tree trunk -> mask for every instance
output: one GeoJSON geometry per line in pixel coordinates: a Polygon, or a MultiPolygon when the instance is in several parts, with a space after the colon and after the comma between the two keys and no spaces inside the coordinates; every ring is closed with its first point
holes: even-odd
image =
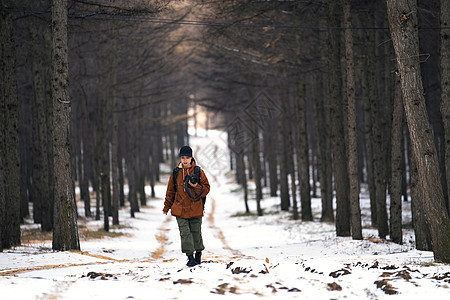
{"type": "Polygon", "coordinates": [[[109,202],[110,197],[108,197],[109,187],[108,188],[109,182],[108,175],[104,173],[102,173],[100,177],[101,179],[101,187],[103,203],[104,223],[104,230],[108,232],[109,230],[109,225],[110,205],[110,200],[109,202]]]}
{"type": "Polygon", "coordinates": [[[418,26],[417,3],[413,0],[387,0],[389,25],[396,55],[396,59],[401,78],[403,101],[410,134],[413,153],[417,163],[418,175],[423,198],[423,206],[427,221],[430,227],[435,261],[450,262],[450,222],[444,200],[438,163],[438,158],[426,109],[421,74],[419,56],[418,26]]]}
{"type": "MultiPolygon", "coordinates": [[[[327,117],[325,110],[324,100],[319,92],[318,98],[313,102],[314,119],[316,122],[317,150],[320,179],[320,185],[322,205],[322,209],[321,222],[334,222],[332,184],[331,153],[329,135],[328,131],[329,127],[327,117]]],[[[314,81],[318,83],[316,89],[318,91],[323,91],[323,81],[322,74],[319,74],[314,81]]]]}
{"type": "Polygon", "coordinates": [[[267,133],[265,139],[267,145],[268,151],[267,155],[271,158],[268,161],[269,183],[270,187],[270,197],[277,197],[278,183],[278,174],[277,170],[278,162],[278,157],[276,154],[277,150],[276,133],[277,126],[276,123],[276,119],[270,119],[265,132],[267,133]]]}
{"type": "Polygon", "coordinates": [[[407,151],[408,145],[409,143],[407,142],[408,138],[408,130],[406,124],[404,123],[402,127],[402,151],[403,155],[402,164],[402,174],[403,172],[402,180],[402,191],[403,201],[407,202],[408,200],[408,190],[407,192],[408,186],[408,182],[407,177],[408,173],[407,170],[408,158],[407,151]]]}
{"type": "MultiPolygon", "coordinates": [[[[295,110],[296,114],[298,138],[298,150],[297,155],[299,183],[300,187],[301,217],[303,221],[309,221],[313,220],[311,205],[311,194],[309,165],[309,151],[306,120],[306,98],[304,94],[304,86],[301,80],[297,80],[301,82],[297,84],[297,90],[296,101],[297,105],[295,110]]],[[[291,177],[295,179],[295,176],[291,177]]]]}
{"type": "MultiPolygon", "coordinates": [[[[380,118],[383,116],[380,113],[380,99],[377,87],[377,80],[375,72],[377,68],[376,57],[376,32],[370,30],[367,34],[367,50],[368,63],[367,67],[368,77],[368,94],[370,109],[370,118],[371,130],[370,139],[366,141],[371,144],[371,149],[372,155],[370,159],[371,169],[370,183],[372,188],[371,191],[371,209],[375,214],[372,219],[377,221],[375,223],[378,229],[379,237],[385,239],[388,233],[388,229],[386,205],[386,191],[385,168],[383,156],[383,143],[380,118]]],[[[370,6],[368,17],[369,26],[376,26],[374,14],[375,9],[373,1],[370,6]]]]}
{"type": "Polygon", "coordinates": [[[102,158],[104,149],[103,148],[104,138],[103,121],[104,115],[103,113],[104,103],[102,103],[103,96],[99,95],[97,101],[97,121],[95,129],[96,134],[95,134],[94,159],[94,173],[95,183],[94,187],[96,195],[96,207],[95,220],[101,220],[101,206],[102,200],[101,185],[100,176],[102,168],[102,158]]]}
{"type": "MultiPolygon", "coordinates": [[[[345,32],[346,66],[347,79],[348,123],[348,165],[349,175],[350,191],[349,195],[350,197],[351,219],[352,239],[362,240],[361,214],[359,200],[359,189],[358,166],[357,136],[356,123],[356,99],[355,92],[354,69],[353,44],[352,29],[346,29],[345,32]]],[[[350,0],[342,0],[342,2],[344,13],[344,28],[352,28],[350,0]]]]}
{"type": "MultiPolygon", "coordinates": [[[[262,198],[261,169],[259,137],[259,132],[258,125],[255,119],[251,118],[249,121],[253,132],[256,136],[253,140],[251,144],[251,154],[252,162],[254,170],[254,178],[256,190],[255,191],[257,211],[257,216],[262,216],[263,214],[261,203],[262,198]]],[[[252,115],[258,117],[262,117],[257,115],[258,113],[256,105],[252,102],[256,99],[249,87],[249,108],[251,111],[252,115]]]]}
{"type": "Polygon", "coordinates": [[[47,165],[43,160],[44,155],[42,152],[46,147],[46,135],[45,137],[45,143],[41,144],[41,140],[44,140],[44,137],[41,136],[41,132],[39,116],[40,116],[39,111],[43,111],[44,120],[43,120],[46,127],[45,116],[45,92],[43,86],[42,76],[40,68],[40,64],[41,58],[38,51],[40,44],[38,36],[39,23],[34,18],[29,27],[32,46],[32,64],[34,100],[32,122],[32,133],[33,137],[32,140],[33,144],[32,149],[32,183],[33,181],[31,192],[33,204],[33,217],[34,223],[42,224],[42,205],[43,197],[46,193],[43,191],[44,187],[43,180],[44,172],[43,168],[47,165]]]}
{"type": "Polygon", "coordinates": [[[402,185],[402,139],[403,117],[403,106],[401,96],[401,91],[400,78],[397,76],[395,85],[394,106],[392,118],[391,151],[391,169],[390,192],[390,237],[393,242],[400,244],[402,244],[402,189],[401,191],[402,185]]]}
{"type": "Polygon", "coordinates": [[[410,156],[410,177],[411,199],[411,203],[412,219],[414,231],[416,249],[424,251],[433,251],[430,230],[425,217],[422,200],[423,197],[422,192],[419,186],[418,175],[417,169],[416,162],[412,154],[410,156]]]}
{"type": "Polygon", "coordinates": [[[83,123],[80,129],[82,137],[81,138],[81,145],[82,153],[80,156],[81,162],[80,179],[80,197],[84,204],[85,217],[91,217],[91,209],[89,187],[89,163],[92,157],[92,150],[91,143],[89,138],[85,138],[86,135],[89,135],[90,125],[89,127],[90,121],[88,116],[87,105],[87,99],[85,96],[84,99],[80,99],[80,104],[82,108],[82,117],[83,123]]]}
{"type": "Polygon", "coordinates": [[[0,137],[0,252],[3,251],[4,245],[4,237],[3,239],[5,224],[5,205],[6,199],[5,195],[6,187],[5,164],[5,151],[4,138],[5,134],[4,129],[4,124],[3,120],[5,119],[4,110],[4,99],[2,94],[0,101],[0,121],[0,137]]]}
{"type": "MultiPolygon", "coordinates": [[[[243,135],[238,132],[242,132],[243,120],[237,117],[234,122],[235,122],[234,127],[230,128],[236,131],[235,136],[236,136],[234,149],[236,158],[236,171],[238,172],[238,176],[240,183],[244,190],[244,198],[245,212],[250,213],[248,202],[248,190],[246,170],[245,164],[245,160],[244,149],[242,148],[243,144],[243,135]]],[[[230,131],[228,134],[230,135],[230,131]]]]}
{"type": "Polygon", "coordinates": [[[83,152],[80,156],[81,161],[80,166],[81,167],[80,172],[80,197],[84,204],[85,217],[91,217],[91,208],[90,199],[89,186],[87,166],[88,162],[88,153],[86,143],[88,142],[82,142],[81,148],[83,152]]]}
{"type": "MultiPolygon", "coordinates": [[[[5,210],[6,198],[5,194],[6,190],[6,178],[5,171],[6,173],[5,158],[6,154],[5,143],[4,137],[5,137],[5,102],[4,94],[2,92],[0,100],[0,253],[6,245],[4,245],[4,228],[6,228],[5,220],[6,214],[5,210]]],[[[3,54],[3,47],[0,50],[3,54]]],[[[0,16],[2,18],[4,16],[0,16]]]]}
{"type": "MultiPolygon", "coordinates": [[[[47,141],[51,140],[49,125],[52,118],[52,113],[47,109],[52,106],[51,95],[45,89],[45,79],[50,80],[51,76],[51,68],[46,66],[42,70],[42,61],[39,61],[39,58],[43,59],[49,63],[44,65],[49,65],[51,54],[50,47],[51,33],[48,24],[44,23],[45,26],[36,26],[37,28],[42,29],[44,49],[45,56],[39,55],[43,50],[37,46],[42,43],[33,44],[33,51],[36,61],[33,61],[35,73],[34,74],[35,92],[35,97],[37,113],[38,131],[40,152],[39,161],[40,193],[40,197],[39,201],[41,210],[41,227],[43,231],[52,231],[54,219],[54,202],[52,184],[53,181],[51,177],[52,173],[53,159],[52,152],[52,144],[47,141]]],[[[39,36],[39,32],[33,32],[36,28],[31,30],[36,37],[36,41],[39,36]]],[[[35,21],[36,25],[40,21],[35,21]]],[[[34,202],[37,199],[33,198],[34,202]]]]}
{"type": "Polygon", "coordinates": [[[136,111],[133,111],[132,120],[133,120],[129,126],[131,142],[130,141],[131,150],[127,154],[126,164],[128,181],[129,189],[128,200],[130,204],[130,215],[133,219],[135,216],[135,212],[139,211],[138,205],[137,192],[137,180],[138,180],[136,168],[137,156],[137,141],[136,132],[137,124],[136,111]]]}
{"type": "MultiPolygon", "coordinates": [[[[137,184],[138,184],[137,188],[140,198],[140,206],[145,206],[147,205],[146,201],[147,199],[145,191],[145,182],[146,168],[148,164],[148,157],[145,150],[145,144],[146,138],[139,138],[137,141],[137,153],[138,167],[136,168],[137,176],[137,184]]],[[[137,128],[136,130],[137,134],[143,132],[144,127],[143,125],[144,121],[144,117],[143,110],[139,110],[138,113],[136,123],[137,128]]],[[[177,136],[178,136],[177,140],[181,140],[183,142],[179,132],[183,130],[181,129],[177,130],[177,136]]],[[[142,105],[143,101],[141,95],[139,95],[139,104],[142,105]]],[[[143,88],[142,86],[140,90],[142,92],[143,88]]],[[[183,135],[186,136],[186,134],[183,135]]]]}
{"type": "MultiPolygon", "coordinates": [[[[449,30],[450,22],[450,1],[446,0],[441,0],[440,17],[441,30],[440,31],[440,71],[441,93],[441,105],[440,110],[441,112],[444,130],[444,146],[445,176],[448,190],[450,190],[450,28],[449,30]]],[[[448,212],[450,212],[450,197],[447,197],[446,204],[448,212]]]]}
{"type": "MultiPolygon", "coordinates": [[[[375,74],[376,65],[375,58],[376,55],[375,50],[375,32],[369,37],[368,50],[369,48],[368,59],[369,78],[368,82],[369,86],[369,95],[372,131],[371,140],[367,142],[372,143],[373,163],[373,177],[376,214],[376,226],[378,229],[379,238],[385,239],[389,232],[386,207],[386,188],[385,171],[383,144],[383,140],[380,121],[382,114],[379,113],[380,109],[379,96],[377,92],[377,82],[375,74]]],[[[370,24],[374,24],[373,20],[370,24]]]]}
{"type": "MultiPolygon", "coordinates": [[[[280,166],[279,165],[280,171],[280,207],[282,211],[288,211],[290,206],[289,190],[288,183],[288,165],[287,142],[285,138],[279,136],[278,145],[278,151],[280,166]]],[[[280,132],[286,132],[286,127],[285,123],[287,113],[285,107],[284,100],[282,103],[283,108],[283,112],[279,118],[279,122],[280,132]]]]}
{"type": "MultiPolygon", "coordinates": [[[[373,227],[376,227],[377,221],[376,198],[375,189],[374,175],[373,164],[373,154],[372,131],[372,125],[371,110],[369,90],[369,81],[367,72],[363,72],[362,76],[363,76],[362,80],[364,85],[363,88],[366,93],[363,97],[364,123],[364,127],[366,154],[366,163],[367,181],[369,193],[370,200],[371,218],[371,223],[373,227]]],[[[371,68],[369,60],[367,54],[366,70],[371,68]]],[[[370,15],[373,12],[369,12],[370,15]]]]}
{"type": "Polygon", "coordinates": [[[13,35],[13,25],[11,16],[7,10],[1,12],[0,26],[1,36],[1,50],[3,70],[2,77],[3,81],[2,96],[2,106],[4,110],[4,119],[1,120],[4,122],[4,160],[5,168],[4,172],[5,176],[5,208],[3,234],[3,248],[19,245],[21,241],[20,236],[20,164],[19,147],[18,124],[18,101],[16,71],[16,56],[13,35]]]}
{"type": "Polygon", "coordinates": [[[336,194],[336,232],[337,236],[350,236],[350,214],[349,191],[349,178],[348,174],[343,122],[342,76],[341,72],[340,55],[340,32],[337,28],[341,26],[340,21],[339,2],[334,0],[328,0],[328,67],[329,71],[328,88],[330,102],[331,128],[331,136],[333,153],[334,171],[334,178],[336,194]]]}
{"type": "Polygon", "coordinates": [[[411,170],[411,200],[412,220],[414,225],[415,245],[417,250],[426,251],[433,251],[430,230],[425,217],[423,209],[422,200],[422,194],[419,186],[417,170],[414,163],[414,169],[411,170]]]}
{"type": "Polygon", "coordinates": [[[79,239],[77,225],[74,189],[71,171],[70,146],[70,128],[71,106],[69,95],[69,86],[68,79],[69,75],[68,62],[67,31],[67,15],[68,13],[66,0],[53,0],[52,13],[52,28],[53,32],[52,43],[52,92],[54,119],[53,136],[54,166],[54,183],[55,187],[54,196],[55,206],[53,242],[53,250],[63,250],[80,249],[79,239]]]}
{"type": "MultiPolygon", "coordinates": [[[[288,150],[288,155],[291,157],[295,157],[294,151],[295,145],[293,135],[293,127],[296,123],[294,118],[290,112],[285,120],[287,128],[283,137],[283,139],[287,139],[288,150]]],[[[297,200],[297,191],[296,180],[295,163],[289,164],[289,169],[287,169],[291,175],[291,191],[292,195],[293,213],[293,219],[298,220],[299,218],[297,200]]],[[[291,106],[289,102],[289,95],[286,95],[287,101],[285,101],[288,106],[291,106]]],[[[289,112],[293,110],[289,107],[287,111],[289,112]]]]}
{"type": "Polygon", "coordinates": [[[111,87],[111,95],[112,107],[111,116],[112,120],[111,157],[112,183],[113,190],[112,193],[112,205],[111,209],[112,217],[112,225],[119,225],[119,217],[120,195],[120,182],[119,165],[118,160],[120,159],[119,154],[119,136],[118,107],[118,102],[116,90],[117,82],[117,34],[113,28],[114,36],[112,37],[111,54],[111,87]]]}
{"type": "MultiPolygon", "coordinates": [[[[120,190],[119,199],[120,207],[124,207],[125,205],[125,194],[124,190],[125,182],[125,177],[123,169],[123,156],[121,155],[119,155],[118,165],[119,169],[119,184],[120,190]]],[[[121,153],[121,148],[119,145],[119,153],[121,153]]]]}
{"type": "Polygon", "coordinates": [[[121,159],[119,156],[118,127],[117,113],[113,112],[117,109],[117,100],[114,95],[113,99],[113,104],[112,121],[113,125],[112,132],[112,154],[111,152],[112,180],[113,189],[112,198],[112,209],[113,225],[119,225],[119,218],[120,196],[120,175],[119,170],[120,166],[118,161],[121,159]]]}

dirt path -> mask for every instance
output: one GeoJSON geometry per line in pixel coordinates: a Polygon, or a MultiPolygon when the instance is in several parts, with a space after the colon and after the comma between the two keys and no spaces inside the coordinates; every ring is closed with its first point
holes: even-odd
{"type": "MultiPolygon", "coordinates": [[[[225,236],[220,228],[215,224],[216,204],[216,200],[214,197],[208,196],[208,201],[211,201],[210,211],[205,214],[204,220],[206,220],[206,225],[204,221],[202,230],[204,237],[208,230],[212,231],[212,236],[219,240],[223,249],[230,253],[226,256],[226,260],[240,258],[244,258],[244,255],[239,250],[233,249],[228,244],[225,236]]],[[[152,260],[166,262],[174,259],[164,259],[169,254],[166,246],[169,240],[169,232],[170,230],[169,225],[175,217],[168,215],[161,224],[158,229],[158,231],[155,236],[160,244],[158,248],[151,254],[152,260]]],[[[212,181],[211,182],[212,186],[216,185],[220,185],[215,177],[216,176],[211,176],[212,181]]],[[[217,261],[220,256],[216,255],[212,255],[212,260],[217,261]]],[[[173,240],[174,243],[180,243],[179,238],[177,240],[173,240]]],[[[214,249],[208,249],[209,252],[214,252],[214,249]]],[[[211,241],[205,240],[205,243],[211,243],[211,241]]],[[[171,234],[172,238],[175,238],[175,234],[171,234]]]]}

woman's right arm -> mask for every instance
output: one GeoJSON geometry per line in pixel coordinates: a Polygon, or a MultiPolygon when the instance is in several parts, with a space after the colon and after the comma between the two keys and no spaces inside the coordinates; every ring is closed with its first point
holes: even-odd
{"type": "Polygon", "coordinates": [[[173,177],[173,171],[169,179],[169,181],[167,187],[165,199],[164,204],[163,213],[166,214],[167,214],[173,203],[175,198],[175,193],[176,195],[173,177]]]}

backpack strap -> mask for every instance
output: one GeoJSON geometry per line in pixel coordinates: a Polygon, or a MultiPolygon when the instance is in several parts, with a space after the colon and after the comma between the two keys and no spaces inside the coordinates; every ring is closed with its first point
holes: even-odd
{"type": "MultiPolygon", "coordinates": [[[[185,186],[185,190],[191,199],[196,200],[200,198],[201,196],[201,192],[197,197],[193,197],[186,183],[185,186]]],[[[200,177],[201,179],[200,168],[199,166],[195,166],[194,169],[194,174],[198,175],[199,179],[200,177]]]]}
{"type": "MultiPolygon", "coordinates": [[[[194,174],[198,174],[199,178],[201,178],[200,169],[200,167],[199,166],[195,166],[194,169],[194,174]]],[[[201,197],[203,206],[203,210],[205,209],[206,197],[201,197]]]]}
{"type": "Polygon", "coordinates": [[[175,192],[177,192],[177,180],[179,169],[180,168],[176,167],[173,170],[173,178],[174,182],[175,192]]]}
{"type": "Polygon", "coordinates": [[[201,178],[200,169],[200,167],[199,166],[195,166],[194,169],[194,174],[197,174],[199,178],[201,178]]]}

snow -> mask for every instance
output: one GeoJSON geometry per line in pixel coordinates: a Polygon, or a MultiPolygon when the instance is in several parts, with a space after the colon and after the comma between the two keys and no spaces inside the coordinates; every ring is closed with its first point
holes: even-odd
{"type": "MultiPolygon", "coordinates": [[[[336,237],[334,225],[317,221],[320,215],[320,199],[313,199],[314,222],[292,221],[292,212],[279,212],[279,198],[265,196],[262,204],[265,216],[241,216],[244,210],[243,194],[228,166],[228,155],[223,131],[209,131],[189,138],[197,161],[207,174],[212,188],[207,198],[206,213],[203,219],[203,235],[205,246],[202,264],[191,268],[185,266],[186,258],[181,252],[178,228],[174,217],[162,215],[163,202],[168,174],[156,188],[156,199],[150,199],[147,205],[132,219],[127,208],[120,211],[121,227],[112,230],[128,234],[121,237],[81,241],[82,252],[56,252],[51,250],[51,241],[23,245],[0,253],[0,299],[195,299],[220,299],[225,296],[231,299],[289,298],[310,299],[422,299],[426,297],[438,299],[450,299],[450,265],[435,263],[432,252],[414,250],[414,232],[405,228],[403,246],[377,239],[377,231],[365,225],[363,231],[364,241],[355,241],[348,237],[336,237]]],[[[361,201],[364,216],[368,216],[369,200],[362,190],[361,201]]],[[[101,228],[103,221],[90,220],[88,225],[101,228]]],[[[409,206],[404,204],[405,223],[409,221],[409,206]]],[[[249,207],[256,212],[256,204],[251,199],[249,207]]],[[[83,214],[81,202],[78,209],[83,214]]],[[[170,166],[164,166],[167,172],[170,166]]]]}

